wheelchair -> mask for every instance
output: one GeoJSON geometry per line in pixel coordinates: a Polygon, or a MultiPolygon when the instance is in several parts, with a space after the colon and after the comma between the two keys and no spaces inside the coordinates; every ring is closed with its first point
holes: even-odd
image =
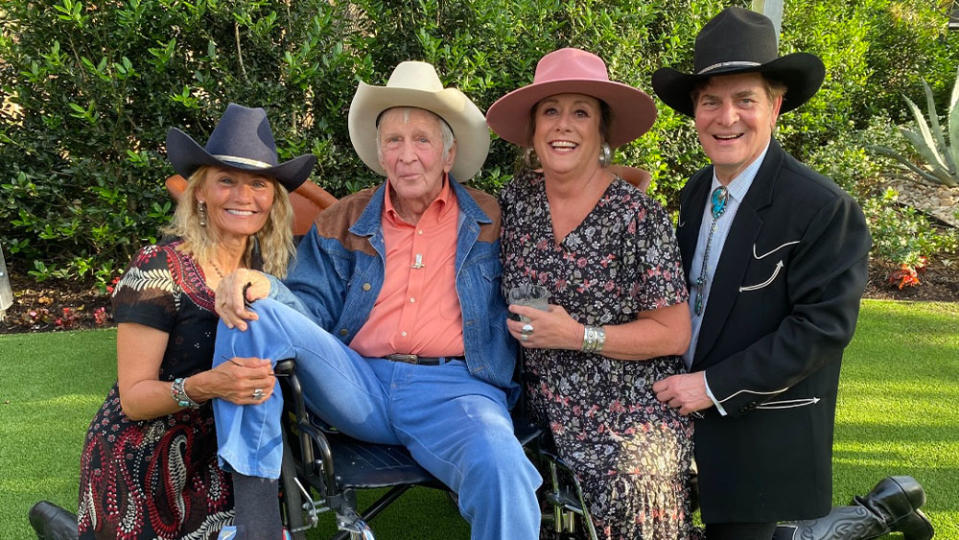
{"type": "MultiPolygon", "coordinates": [[[[307,410],[293,359],[277,362],[275,372],[280,379],[284,400],[284,454],[280,477],[281,511],[287,529],[295,540],[304,540],[306,531],[316,526],[322,513],[333,512],[338,531],[333,540],[374,540],[374,534],[369,522],[410,488],[420,486],[443,490],[449,489],[416,463],[404,447],[363,442],[351,438],[325,423],[307,410]],[[357,508],[357,490],[388,488],[385,494],[364,509],[357,508]]],[[[571,469],[556,455],[542,430],[525,419],[521,406],[513,418],[515,435],[546,481],[538,494],[543,506],[544,530],[556,532],[556,538],[581,538],[596,539],[579,484],[571,469]]]]}

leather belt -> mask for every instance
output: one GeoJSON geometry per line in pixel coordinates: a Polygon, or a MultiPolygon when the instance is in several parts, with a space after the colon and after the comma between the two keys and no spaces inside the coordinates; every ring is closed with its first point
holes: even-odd
{"type": "Polygon", "coordinates": [[[449,362],[458,360],[465,361],[465,356],[427,357],[414,354],[404,354],[396,353],[385,356],[385,358],[392,361],[412,364],[433,366],[442,365],[449,362]]]}

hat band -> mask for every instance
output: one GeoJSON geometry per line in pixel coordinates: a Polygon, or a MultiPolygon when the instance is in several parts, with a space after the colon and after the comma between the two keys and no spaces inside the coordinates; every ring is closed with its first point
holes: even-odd
{"type": "Polygon", "coordinates": [[[264,169],[272,167],[271,164],[261,161],[237,156],[217,154],[211,154],[213,157],[223,161],[229,161],[264,169]]]}
{"type": "Polygon", "coordinates": [[[699,75],[722,68],[735,67],[752,67],[761,66],[761,63],[748,61],[731,61],[727,62],[720,62],[707,67],[696,73],[699,75]]]}

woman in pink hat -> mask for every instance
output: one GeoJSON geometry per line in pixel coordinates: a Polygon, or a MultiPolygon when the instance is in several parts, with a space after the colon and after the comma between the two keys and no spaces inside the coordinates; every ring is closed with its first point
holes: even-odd
{"type": "Polygon", "coordinates": [[[659,204],[609,170],[612,149],[636,139],[649,129],[657,115],[651,98],[641,90],[609,80],[605,62],[594,54],[568,47],[545,55],[538,63],[533,82],[502,97],[488,109],[487,122],[500,137],[525,149],[527,168],[502,191],[503,227],[502,231],[503,291],[530,285],[545,287],[550,299],[547,311],[515,304],[509,310],[524,319],[506,321],[511,333],[525,347],[528,397],[534,417],[550,429],[560,456],[572,464],[581,482],[598,537],[622,539],[687,538],[692,532],[689,487],[692,425],[687,419],[656,400],[651,383],[683,370],[681,355],[688,346],[690,331],[685,280],[671,222],[659,204]]]}

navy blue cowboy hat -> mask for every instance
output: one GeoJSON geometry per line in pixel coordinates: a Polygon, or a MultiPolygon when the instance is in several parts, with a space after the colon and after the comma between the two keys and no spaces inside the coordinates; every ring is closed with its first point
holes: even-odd
{"type": "Polygon", "coordinates": [[[168,158],[177,173],[187,178],[201,166],[210,165],[253,171],[275,179],[289,191],[293,191],[307,179],[316,162],[316,157],[310,153],[279,164],[275,143],[266,113],[263,108],[250,108],[230,103],[209,138],[204,148],[181,130],[172,127],[168,132],[166,141],[168,158]]]}
{"type": "Polygon", "coordinates": [[[814,55],[807,53],[794,53],[779,57],[775,30],[771,20],[764,15],[738,7],[728,7],[711,19],[697,35],[694,52],[694,73],[686,74],[671,68],[661,68],[653,74],[652,85],[655,92],[668,106],[685,115],[694,116],[694,108],[691,97],[691,92],[699,82],[712,76],[751,72],[759,72],[770,79],[783,83],[787,88],[779,113],[784,113],[801,105],[816,93],[823,82],[825,71],[822,61],[814,55]]]}

